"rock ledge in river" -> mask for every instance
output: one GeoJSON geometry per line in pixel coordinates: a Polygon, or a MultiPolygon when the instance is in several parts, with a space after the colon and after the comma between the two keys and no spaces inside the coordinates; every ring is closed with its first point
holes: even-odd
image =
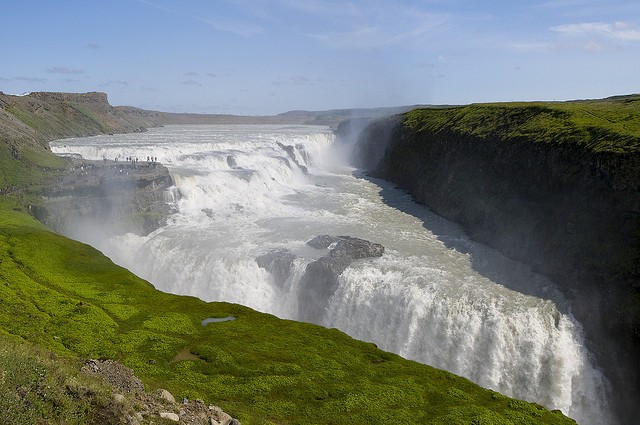
{"type": "Polygon", "coordinates": [[[318,323],[322,318],[329,299],[336,289],[338,284],[338,278],[347,267],[354,261],[359,259],[381,257],[385,251],[384,246],[363,239],[346,236],[339,236],[319,235],[306,243],[310,246],[320,249],[330,249],[328,254],[315,261],[308,264],[300,283],[299,316],[301,320],[318,323]]]}

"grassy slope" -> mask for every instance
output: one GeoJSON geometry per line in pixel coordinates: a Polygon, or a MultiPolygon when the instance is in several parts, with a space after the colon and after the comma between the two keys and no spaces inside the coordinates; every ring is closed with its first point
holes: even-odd
{"type": "Polygon", "coordinates": [[[594,101],[553,103],[547,102],[480,104],[467,106],[433,109],[417,109],[406,114],[405,125],[417,131],[428,131],[436,133],[446,130],[465,135],[503,140],[527,140],[542,143],[565,144],[575,144],[594,152],[604,152],[619,153],[640,152],[640,96],[630,96],[617,99],[594,101]]]}
{"type": "MultiPolygon", "coordinates": [[[[235,304],[207,303],[195,298],[164,294],[117,265],[92,248],[52,233],[28,215],[26,204],[33,201],[43,180],[50,178],[64,164],[46,152],[41,139],[30,142],[25,137],[0,138],[2,184],[19,185],[19,192],[0,196],[0,300],[0,346],[0,398],[22,407],[24,415],[33,415],[34,404],[16,396],[18,385],[39,388],[42,382],[63,382],[66,378],[53,376],[46,352],[13,347],[5,341],[19,338],[30,346],[41,347],[73,361],[80,357],[110,357],[132,367],[150,388],[165,387],[179,397],[198,398],[218,404],[245,424],[362,423],[516,424],[568,424],[573,422],[560,414],[486,390],[460,377],[383,352],[372,345],[354,340],[339,331],[280,319],[235,304]],[[237,320],[200,326],[203,318],[233,315],[237,320]],[[19,374],[22,384],[8,379],[19,374]]],[[[35,412],[45,416],[47,422],[84,422],[80,413],[91,408],[84,399],[71,396],[65,388],[64,395],[41,392],[44,400],[35,412]]]]}
{"type": "Polygon", "coordinates": [[[112,402],[112,388],[100,380],[81,373],[77,364],[29,344],[19,343],[12,338],[0,335],[0,410],[3,424],[12,425],[50,423],[79,424],[93,424],[118,423],[118,419],[128,406],[118,406],[112,402]]]}
{"type": "Polygon", "coordinates": [[[204,302],[195,298],[165,294],[118,266],[92,248],[52,233],[26,215],[3,207],[0,223],[0,296],[3,300],[0,321],[2,331],[67,356],[115,358],[133,368],[150,387],[166,387],[180,397],[198,398],[217,403],[245,423],[430,423],[572,423],[560,414],[483,389],[463,378],[383,352],[372,345],[354,340],[339,331],[308,324],[282,320],[238,305],[204,302]],[[224,316],[234,315],[238,320],[201,326],[201,319],[224,316]]]}

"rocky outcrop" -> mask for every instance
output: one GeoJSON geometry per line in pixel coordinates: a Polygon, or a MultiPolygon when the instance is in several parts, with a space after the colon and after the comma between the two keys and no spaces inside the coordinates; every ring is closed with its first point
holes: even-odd
{"type": "Polygon", "coordinates": [[[268,252],[257,257],[256,261],[259,267],[263,268],[269,272],[273,277],[276,284],[282,287],[289,278],[291,273],[294,262],[297,256],[287,249],[276,249],[268,252]]]}
{"type": "MultiPolygon", "coordinates": [[[[385,250],[383,246],[363,239],[346,236],[320,235],[308,241],[306,245],[319,250],[328,251],[324,256],[307,264],[304,273],[300,279],[298,298],[298,319],[304,321],[312,323],[321,323],[329,300],[339,284],[339,277],[348,266],[358,259],[372,258],[382,256],[385,250]]],[[[273,249],[255,258],[258,266],[268,271],[273,277],[275,283],[281,287],[290,279],[297,256],[287,249],[273,249]]]]}
{"type": "Polygon", "coordinates": [[[164,224],[172,209],[171,205],[165,201],[165,193],[174,184],[167,168],[157,163],[137,162],[91,161],[74,158],[73,164],[67,172],[51,183],[45,193],[43,208],[34,211],[37,218],[56,230],[65,231],[67,224],[90,221],[94,221],[116,233],[129,232],[140,234],[147,234],[164,224]]]}
{"type": "Polygon", "coordinates": [[[308,171],[307,167],[299,162],[296,156],[295,150],[295,146],[285,145],[279,142],[277,142],[277,145],[286,152],[290,159],[303,173],[307,174],[309,172],[308,171]]]}
{"type": "MultiPolygon", "coordinates": [[[[640,153],[599,152],[559,138],[552,143],[540,143],[528,137],[505,137],[482,134],[471,126],[469,131],[460,131],[442,119],[427,129],[407,126],[405,115],[374,123],[363,131],[355,151],[356,163],[376,176],[395,183],[438,214],[463,225],[471,238],[496,248],[509,257],[531,265],[535,270],[552,278],[572,301],[572,311],[584,326],[592,351],[612,382],[618,410],[632,417],[637,417],[640,382],[640,301],[640,153]]],[[[461,113],[455,120],[467,119],[461,113]]]]}
{"type": "Polygon", "coordinates": [[[74,103],[91,105],[96,110],[108,111],[110,107],[107,94],[102,92],[73,93],[59,92],[31,92],[28,96],[32,97],[32,98],[47,102],[74,102],[74,103]]]}
{"type": "Polygon", "coordinates": [[[385,248],[379,244],[370,242],[366,240],[347,236],[337,236],[321,235],[307,242],[308,245],[318,249],[330,249],[329,253],[315,261],[308,264],[300,283],[299,307],[299,319],[309,322],[319,323],[323,317],[329,299],[338,286],[338,280],[343,271],[355,260],[382,256],[385,248]]]}
{"type": "Polygon", "coordinates": [[[240,421],[234,418],[225,412],[218,406],[208,405],[199,400],[192,401],[187,399],[177,402],[172,394],[164,388],[151,392],[146,392],[141,380],[134,373],[131,369],[111,359],[101,360],[90,359],[80,368],[83,373],[103,379],[113,388],[113,404],[109,412],[101,412],[104,422],[100,421],[96,417],[96,423],[124,423],[128,425],[140,425],[150,423],[157,423],[157,419],[164,419],[172,422],[196,425],[240,425],[240,421]]]}

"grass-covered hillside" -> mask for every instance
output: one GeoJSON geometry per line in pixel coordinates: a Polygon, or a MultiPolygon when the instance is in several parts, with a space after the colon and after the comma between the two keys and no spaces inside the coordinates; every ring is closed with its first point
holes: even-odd
{"type": "MultiPolygon", "coordinates": [[[[0,410],[5,424],[40,423],[95,424],[124,422],[123,411],[112,398],[112,388],[77,371],[85,358],[114,359],[133,369],[148,389],[166,388],[178,398],[198,399],[218,405],[245,424],[527,424],[568,424],[575,423],[558,412],[550,412],[537,405],[511,399],[451,374],[381,351],[371,344],[357,341],[336,330],[284,320],[237,305],[205,302],[195,298],[166,294],[112,262],[95,249],[53,233],[33,218],[31,207],[38,202],[40,188],[66,166],[64,161],[53,156],[46,147],[46,140],[64,135],[66,130],[43,135],[42,130],[55,126],[49,120],[62,120],[60,113],[49,114],[52,109],[79,111],[63,95],[60,106],[49,100],[41,120],[33,106],[0,104],[0,232],[0,410]],[[202,325],[203,319],[233,316],[235,320],[202,325]]],[[[89,132],[110,127],[92,112],[80,114],[89,119],[82,125],[69,121],[74,133],[95,124],[89,132]]]]}
{"type": "Polygon", "coordinates": [[[436,134],[445,131],[466,136],[497,140],[518,141],[518,140],[567,145],[573,144],[594,152],[627,153],[640,151],[640,95],[632,95],[593,101],[505,103],[468,105],[461,107],[416,109],[406,114],[405,125],[417,132],[425,131],[436,134]]]}
{"type": "MultiPolygon", "coordinates": [[[[573,423],[558,412],[549,412],[535,405],[511,399],[481,388],[467,380],[384,352],[372,345],[354,340],[339,331],[308,324],[283,320],[237,305],[204,302],[195,298],[165,294],[116,265],[92,248],[52,233],[26,214],[15,211],[10,200],[4,199],[0,205],[0,296],[4,302],[0,312],[0,334],[10,335],[68,358],[113,358],[133,368],[149,388],[164,387],[180,397],[197,398],[218,404],[244,424],[359,423],[412,423],[467,424],[573,423]],[[202,326],[201,321],[208,318],[234,316],[236,320],[202,326]]],[[[0,399],[11,397],[19,403],[30,400],[14,396],[20,388],[0,386],[7,394],[0,394],[0,399]]],[[[23,406],[27,410],[33,406],[31,402],[23,406]]]]}

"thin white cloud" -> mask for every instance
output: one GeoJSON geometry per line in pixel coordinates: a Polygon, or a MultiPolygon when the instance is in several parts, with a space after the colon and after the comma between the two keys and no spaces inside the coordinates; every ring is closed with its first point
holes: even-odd
{"type": "Polygon", "coordinates": [[[201,83],[195,80],[191,79],[190,80],[182,81],[181,84],[186,85],[196,86],[201,87],[202,85],[201,83]]]}
{"type": "Polygon", "coordinates": [[[421,41],[426,40],[441,33],[450,22],[450,16],[437,13],[426,4],[417,6],[398,5],[396,1],[378,0],[370,2],[322,0],[271,0],[273,7],[277,5],[283,16],[293,15],[297,17],[291,28],[331,49],[367,49],[402,45],[408,47],[419,45],[421,41]]]}
{"type": "Polygon", "coordinates": [[[439,33],[445,19],[434,15],[429,19],[422,19],[412,24],[392,26],[385,25],[369,24],[353,27],[347,31],[305,34],[328,47],[339,49],[366,49],[399,46],[407,46],[414,42],[430,36],[434,36],[439,33]]]}
{"type": "Polygon", "coordinates": [[[621,44],[640,41],[640,26],[624,22],[618,21],[613,23],[597,22],[589,22],[559,25],[548,29],[556,35],[543,39],[524,41],[511,41],[504,43],[510,49],[523,52],[535,52],[571,50],[582,50],[590,52],[602,52],[618,50],[621,44]]]}
{"type": "Polygon", "coordinates": [[[76,74],[74,75],[80,74],[84,74],[86,70],[69,67],[62,67],[58,66],[60,67],[55,67],[47,68],[46,72],[50,73],[63,74],[69,75],[76,74]]]}
{"type": "Polygon", "coordinates": [[[196,19],[209,25],[215,29],[220,31],[232,33],[246,37],[262,33],[264,29],[259,26],[246,22],[231,19],[224,17],[207,17],[199,16],[197,12],[190,11],[189,12],[168,7],[149,0],[136,0],[139,2],[171,14],[182,16],[192,19],[196,19]]]}
{"type": "Polygon", "coordinates": [[[539,8],[554,9],[563,8],[574,7],[572,8],[579,7],[583,7],[590,4],[594,4],[594,0],[551,0],[553,1],[548,1],[535,6],[539,8]]]}
{"type": "Polygon", "coordinates": [[[294,86],[310,85],[314,83],[313,82],[310,78],[304,76],[298,75],[290,77],[286,80],[282,80],[274,81],[273,84],[277,86],[287,85],[294,86]]]}
{"type": "Polygon", "coordinates": [[[118,80],[110,80],[108,81],[101,86],[106,87],[114,85],[124,86],[128,86],[130,84],[126,81],[118,80]]]}
{"type": "MultiPolygon", "coordinates": [[[[325,16],[329,15],[350,16],[354,16],[361,15],[363,12],[358,6],[352,2],[339,1],[329,2],[325,0],[279,0],[278,2],[284,7],[306,13],[325,16]]],[[[375,5],[367,4],[366,8],[376,7],[375,5]]]]}
{"type": "Polygon", "coordinates": [[[379,29],[375,27],[360,27],[347,32],[336,32],[309,34],[307,35],[324,45],[333,48],[366,48],[375,46],[380,48],[380,44],[377,40],[381,38],[381,35],[379,29]]]}
{"type": "Polygon", "coordinates": [[[593,52],[602,52],[615,50],[613,46],[599,41],[592,40],[590,41],[572,42],[542,41],[516,42],[508,43],[506,47],[521,52],[540,52],[551,51],[574,50],[583,50],[593,52]]]}
{"type": "Polygon", "coordinates": [[[214,18],[199,18],[201,21],[206,23],[217,30],[231,33],[243,36],[248,37],[262,33],[265,30],[260,26],[245,22],[219,17],[214,18]]]}
{"type": "Polygon", "coordinates": [[[591,41],[584,43],[582,46],[583,49],[588,51],[597,52],[609,51],[613,50],[612,47],[606,44],[596,41],[591,41]]]}
{"type": "Polygon", "coordinates": [[[640,26],[624,22],[619,21],[614,23],[592,22],[560,25],[552,27],[550,31],[570,36],[602,36],[622,41],[640,41],[640,26]]]}
{"type": "Polygon", "coordinates": [[[17,81],[36,82],[46,82],[47,80],[48,79],[37,77],[36,77],[16,76],[18,77],[8,78],[0,78],[0,80],[5,81],[17,81]]]}
{"type": "Polygon", "coordinates": [[[413,67],[418,68],[435,68],[437,65],[431,62],[422,62],[418,63],[414,63],[413,66],[413,67]]]}
{"type": "Polygon", "coordinates": [[[516,41],[505,43],[505,46],[509,49],[521,52],[540,52],[557,49],[558,45],[549,41],[537,40],[531,41],[516,41]]]}

